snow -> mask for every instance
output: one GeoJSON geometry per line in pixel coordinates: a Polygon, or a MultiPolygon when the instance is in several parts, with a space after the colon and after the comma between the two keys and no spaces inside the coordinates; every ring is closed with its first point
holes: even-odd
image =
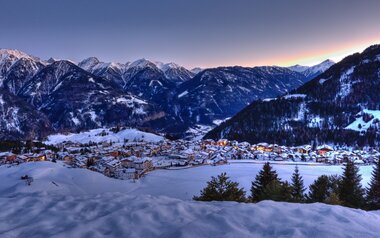
{"type": "Polygon", "coordinates": [[[213,120],[213,124],[218,126],[222,123],[230,119],[232,117],[228,117],[224,119],[217,119],[213,120]]]}
{"type": "Polygon", "coordinates": [[[148,142],[158,142],[163,140],[163,137],[150,133],[143,132],[136,129],[126,129],[122,130],[117,133],[113,133],[110,129],[104,128],[94,129],[89,131],[83,132],[76,134],[74,133],[65,135],[61,134],[50,135],[45,143],[50,144],[57,144],[61,143],[65,141],[70,141],[76,143],[85,143],[94,142],[98,143],[105,142],[118,142],[123,143],[125,138],[130,141],[136,140],[140,140],[148,142]],[[108,134],[104,136],[99,135],[104,132],[108,134]]]}
{"type": "Polygon", "coordinates": [[[326,79],[322,78],[319,80],[319,84],[321,84],[321,85],[328,80],[326,79]]]}
{"type": "Polygon", "coordinates": [[[144,68],[148,66],[149,64],[153,64],[153,65],[155,64],[150,61],[143,58],[138,60],[137,60],[128,65],[128,68],[133,68],[135,67],[140,68],[144,68]]]}
{"type": "Polygon", "coordinates": [[[188,91],[187,90],[183,92],[178,95],[178,98],[180,98],[188,94],[188,91]]]}
{"type": "MultiPolygon", "coordinates": [[[[184,200],[191,200],[194,195],[198,195],[200,190],[205,186],[212,176],[216,176],[224,172],[233,180],[237,182],[248,192],[251,186],[251,182],[262,167],[264,162],[245,160],[232,163],[220,166],[201,166],[188,169],[178,170],[156,170],[149,173],[144,177],[134,182],[130,180],[120,180],[109,178],[99,173],[85,169],[65,167],[63,163],[40,162],[26,163],[12,167],[0,166],[0,194],[7,194],[11,196],[21,193],[28,193],[43,192],[50,195],[62,195],[66,194],[73,195],[92,195],[116,192],[122,192],[134,195],[166,196],[184,200]],[[33,186],[27,186],[19,178],[26,174],[34,178],[33,186]],[[53,181],[60,186],[53,185],[53,181]]],[[[306,188],[320,175],[324,174],[328,175],[341,174],[344,168],[340,166],[336,166],[296,163],[277,163],[272,165],[279,175],[282,180],[290,180],[296,164],[298,164],[300,172],[304,179],[306,188]]],[[[359,171],[363,178],[362,183],[365,187],[369,183],[373,166],[360,166],[359,171]]]]}
{"type": "Polygon", "coordinates": [[[137,98],[132,96],[129,97],[131,98],[126,99],[128,98],[122,97],[116,98],[116,102],[119,103],[125,104],[133,106],[133,103],[144,104],[149,104],[143,100],[137,98]]]}
{"type": "Polygon", "coordinates": [[[304,98],[307,96],[304,94],[290,94],[283,96],[284,99],[288,99],[299,98],[304,98]]]}
{"type": "Polygon", "coordinates": [[[355,121],[348,125],[345,129],[348,129],[356,131],[365,131],[369,129],[371,125],[373,125],[375,121],[376,120],[380,120],[380,110],[372,110],[364,109],[356,115],[359,116],[355,121]],[[373,118],[367,122],[364,121],[362,115],[362,113],[364,113],[369,114],[373,116],[373,118]],[[362,128],[359,128],[360,127],[362,128]]]}
{"type": "Polygon", "coordinates": [[[317,128],[321,127],[321,122],[322,124],[323,119],[318,116],[314,116],[314,118],[313,118],[309,121],[307,126],[311,128],[317,128]]]}
{"type": "Polygon", "coordinates": [[[343,98],[349,95],[350,91],[351,93],[352,82],[350,79],[353,72],[354,72],[355,66],[353,66],[341,74],[340,81],[340,90],[336,96],[338,97],[339,95],[342,99],[343,98]]]}
{"type": "MultiPolygon", "coordinates": [[[[212,176],[227,170],[228,175],[246,189],[262,165],[256,164],[234,164],[223,166],[206,166],[182,170],[161,170],[151,173],[135,183],[125,180],[112,179],[90,170],[66,168],[62,163],[34,162],[8,168],[4,166],[0,166],[0,206],[4,208],[0,214],[0,235],[4,237],[124,237],[161,237],[366,237],[378,237],[380,220],[380,212],[367,212],[360,210],[322,204],[300,204],[266,201],[255,204],[249,204],[230,202],[200,202],[190,201],[192,196],[198,194],[200,190],[212,176]],[[19,178],[26,173],[35,180],[28,186],[19,178]]],[[[310,184],[310,178],[323,173],[327,174],[340,173],[343,168],[336,166],[300,166],[300,171],[304,177],[306,184],[310,184]]],[[[295,165],[274,165],[281,178],[289,179],[295,165]]],[[[361,166],[360,171],[364,177],[369,176],[372,169],[368,166],[361,166]]]]}
{"type": "Polygon", "coordinates": [[[166,197],[132,196],[120,193],[113,193],[94,197],[90,196],[48,196],[44,194],[37,194],[33,196],[21,196],[0,198],[0,205],[7,208],[0,215],[0,233],[7,237],[131,237],[243,237],[350,237],[377,237],[380,230],[380,215],[375,212],[371,212],[321,204],[309,204],[301,205],[268,201],[264,201],[257,204],[241,204],[233,202],[186,202],[176,199],[166,197]]]}

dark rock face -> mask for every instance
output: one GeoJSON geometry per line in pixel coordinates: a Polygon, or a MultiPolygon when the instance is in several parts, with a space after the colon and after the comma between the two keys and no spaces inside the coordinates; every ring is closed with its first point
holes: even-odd
{"type": "Polygon", "coordinates": [[[303,84],[305,79],[303,75],[285,68],[277,67],[257,67],[253,68],[233,67],[220,67],[222,68],[207,69],[198,74],[191,80],[180,85],[174,98],[175,105],[173,106],[174,114],[179,116],[181,119],[191,121],[198,123],[211,123],[216,119],[222,119],[234,115],[254,100],[269,97],[275,97],[295,88],[303,84]]]}
{"type": "Polygon", "coordinates": [[[51,125],[49,119],[42,113],[37,111],[22,99],[10,93],[6,90],[0,88],[0,139],[21,139],[19,138],[28,139],[41,138],[47,135],[52,132],[51,125]]]}

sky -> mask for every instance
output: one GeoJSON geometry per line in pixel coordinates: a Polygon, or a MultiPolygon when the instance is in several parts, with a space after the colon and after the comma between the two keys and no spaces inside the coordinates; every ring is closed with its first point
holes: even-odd
{"type": "Polygon", "coordinates": [[[189,68],[195,67],[275,65],[286,66],[295,64],[312,65],[320,62],[328,58],[337,61],[349,54],[361,51],[372,44],[380,44],[380,1],[376,0],[276,0],[124,0],[0,0],[0,48],[18,49],[44,59],[53,58],[78,61],[94,55],[103,61],[126,62],[144,58],[166,62],[174,62],[189,68]]]}

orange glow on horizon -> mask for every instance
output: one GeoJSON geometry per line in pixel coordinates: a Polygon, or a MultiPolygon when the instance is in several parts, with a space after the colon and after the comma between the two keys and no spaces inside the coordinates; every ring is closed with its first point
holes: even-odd
{"type": "Polygon", "coordinates": [[[320,50],[310,51],[304,52],[300,54],[289,56],[291,57],[279,57],[275,59],[264,59],[257,61],[256,60],[254,64],[252,61],[241,62],[240,64],[231,64],[219,65],[215,66],[210,65],[202,68],[210,68],[222,66],[232,66],[237,65],[245,67],[264,66],[275,65],[285,67],[291,66],[297,64],[307,66],[311,66],[322,62],[328,59],[338,62],[347,56],[352,54],[361,52],[370,46],[376,44],[380,44],[380,36],[376,36],[369,40],[353,41],[349,42],[349,41],[339,45],[338,47],[332,46],[327,47],[321,51],[320,50]]]}
{"type": "Polygon", "coordinates": [[[329,59],[335,61],[333,62],[338,62],[347,56],[352,54],[361,52],[370,46],[376,44],[380,44],[380,36],[376,36],[369,40],[364,40],[352,42],[347,42],[336,47],[331,46],[327,48],[322,51],[316,51],[306,52],[302,54],[285,59],[280,59],[277,61],[279,66],[291,66],[297,64],[301,65],[310,66],[317,64],[325,60],[329,59]]]}

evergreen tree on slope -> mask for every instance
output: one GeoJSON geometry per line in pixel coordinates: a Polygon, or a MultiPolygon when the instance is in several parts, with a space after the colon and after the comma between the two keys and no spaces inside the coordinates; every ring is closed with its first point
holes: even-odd
{"type": "Polygon", "coordinates": [[[364,203],[364,190],[361,185],[361,176],[358,172],[358,168],[355,166],[353,162],[349,161],[346,165],[338,188],[339,192],[339,198],[344,206],[356,208],[361,208],[364,203]]]}
{"type": "Polygon", "coordinates": [[[367,191],[367,201],[369,208],[370,209],[379,210],[380,208],[380,158],[379,158],[374,168],[372,173],[372,177],[370,182],[369,187],[367,191]]]}
{"type": "Polygon", "coordinates": [[[207,182],[207,186],[202,190],[200,196],[194,196],[193,199],[199,201],[230,201],[245,202],[245,191],[241,188],[239,188],[239,184],[236,182],[232,182],[226,174],[227,173],[223,173],[215,178],[213,175],[211,181],[207,182]]]}
{"type": "Polygon", "coordinates": [[[263,200],[267,196],[263,195],[265,190],[268,185],[274,186],[277,186],[276,182],[277,183],[281,183],[280,179],[279,179],[277,174],[276,171],[272,170],[272,168],[269,163],[268,161],[267,163],[265,163],[261,171],[256,176],[255,181],[252,182],[251,191],[251,201],[256,202],[263,200]]]}
{"type": "Polygon", "coordinates": [[[301,202],[305,200],[305,196],[304,193],[306,189],[305,190],[303,179],[299,172],[298,166],[296,166],[294,172],[292,176],[291,191],[292,201],[297,202],[301,202]]]}

